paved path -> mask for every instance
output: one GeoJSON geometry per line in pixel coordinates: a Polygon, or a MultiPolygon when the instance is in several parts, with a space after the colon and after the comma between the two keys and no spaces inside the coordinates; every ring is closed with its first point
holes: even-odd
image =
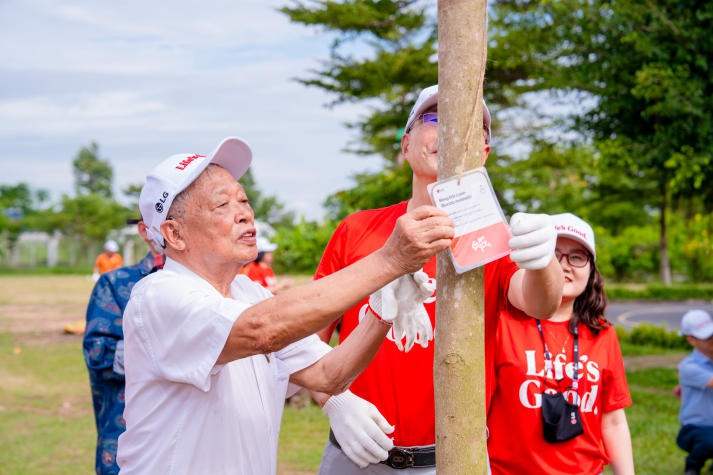
{"type": "Polygon", "coordinates": [[[664,325],[670,330],[679,330],[682,315],[689,309],[700,308],[709,311],[713,316],[713,304],[707,301],[678,301],[676,302],[609,302],[606,313],[608,319],[616,325],[620,325],[626,328],[631,328],[642,322],[651,323],[657,325],[664,325]]]}

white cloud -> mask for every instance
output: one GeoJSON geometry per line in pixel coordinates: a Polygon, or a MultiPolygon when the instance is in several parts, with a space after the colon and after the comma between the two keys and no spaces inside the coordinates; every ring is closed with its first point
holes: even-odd
{"type": "Polygon", "coordinates": [[[323,106],[333,98],[293,80],[308,75],[328,53],[329,38],[291,22],[275,8],[288,2],[275,0],[138,2],[58,2],[43,0],[6,0],[0,3],[0,43],[13,46],[0,49],[0,162],[19,166],[4,167],[2,184],[28,183],[33,189],[45,188],[57,195],[72,191],[71,162],[80,148],[96,141],[102,158],[108,159],[114,169],[116,192],[130,184],[142,183],[146,173],[161,159],[178,152],[210,152],[224,136],[238,135],[250,142],[255,157],[253,172],[259,187],[310,219],[322,218],[321,202],[331,193],[352,185],[351,174],[381,165],[378,158],[365,159],[340,152],[354,137],[344,125],[364,109],[354,105],[327,109],[323,106]]]}

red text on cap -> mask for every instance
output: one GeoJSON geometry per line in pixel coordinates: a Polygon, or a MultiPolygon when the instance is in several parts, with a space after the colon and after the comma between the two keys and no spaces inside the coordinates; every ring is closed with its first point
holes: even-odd
{"type": "Polygon", "coordinates": [[[182,160],[177,164],[175,168],[179,170],[184,170],[190,163],[199,158],[203,158],[206,156],[198,154],[194,154],[182,160]]]}

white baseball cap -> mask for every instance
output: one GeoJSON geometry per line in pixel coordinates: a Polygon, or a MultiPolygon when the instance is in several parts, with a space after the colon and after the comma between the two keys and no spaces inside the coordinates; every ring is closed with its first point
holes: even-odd
{"type": "Polygon", "coordinates": [[[257,236],[257,248],[258,252],[272,252],[276,250],[278,246],[274,243],[270,242],[267,238],[261,236],[257,236]]]}
{"type": "MultiPolygon", "coordinates": [[[[417,99],[409,115],[404,131],[408,132],[416,119],[428,109],[438,104],[438,85],[433,85],[422,90],[417,99]]],[[[487,125],[488,133],[488,142],[490,142],[491,128],[491,116],[484,100],[483,103],[483,122],[487,125]]]]}
{"type": "Polygon", "coordinates": [[[118,252],[119,248],[118,243],[114,240],[107,240],[104,245],[104,249],[111,252],[118,252]]]}
{"type": "Polygon", "coordinates": [[[210,163],[214,163],[224,168],[237,180],[241,178],[249,168],[252,158],[252,153],[247,143],[240,138],[228,137],[222,141],[210,155],[206,156],[198,154],[176,154],[164,160],[148,174],[139,198],[139,206],[143,220],[147,227],[148,238],[164,246],[164,240],[160,231],[160,225],[165,219],[175,197],[192,183],[210,163]]]}
{"type": "Polygon", "coordinates": [[[595,242],[594,233],[592,227],[586,222],[572,213],[564,213],[551,216],[557,235],[575,240],[584,246],[593,256],[593,260],[596,260],[595,242]]]}
{"type": "Polygon", "coordinates": [[[713,320],[710,314],[704,310],[700,309],[692,309],[685,313],[682,318],[681,329],[681,334],[685,335],[689,335],[702,340],[710,338],[713,334],[713,320]]]}

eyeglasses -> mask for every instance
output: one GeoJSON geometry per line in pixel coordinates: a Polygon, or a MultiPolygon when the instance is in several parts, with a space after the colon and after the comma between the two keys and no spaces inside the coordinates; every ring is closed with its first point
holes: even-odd
{"type": "Polygon", "coordinates": [[[567,263],[573,267],[578,268],[585,267],[589,261],[590,257],[588,253],[583,251],[574,251],[570,253],[564,253],[558,250],[555,250],[555,256],[558,262],[561,262],[562,257],[566,258],[567,263]]]}
{"type": "Polygon", "coordinates": [[[438,126],[438,116],[437,112],[432,112],[430,113],[426,113],[422,114],[419,118],[421,119],[424,125],[431,127],[437,128],[438,126]]]}

